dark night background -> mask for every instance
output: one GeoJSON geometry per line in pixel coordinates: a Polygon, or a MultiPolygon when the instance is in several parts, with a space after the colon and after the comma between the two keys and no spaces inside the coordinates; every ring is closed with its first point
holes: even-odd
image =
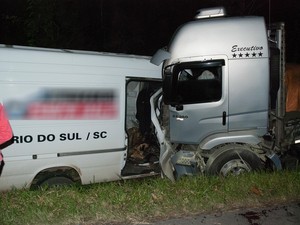
{"type": "Polygon", "coordinates": [[[294,0],[171,0],[55,0],[0,0],[0,44],[18,45],[85,50],[111,52],[145,55],[153,55],[157,49],[166,46],[176,28],[182,24],[193,19],[198,9],[207,7],[224,6],[229,16],[259,15],[264,16],[267,24],[271,22],[282,21],[286,23],[287,55],[287,62],[300,62],[300,0],[294,0]]]}

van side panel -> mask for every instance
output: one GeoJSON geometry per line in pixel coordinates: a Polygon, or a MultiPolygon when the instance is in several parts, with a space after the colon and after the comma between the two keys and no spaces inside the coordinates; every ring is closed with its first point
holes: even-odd
{"type": "Polygon", "coordinates": [[[0,100],[4,105],[10,120],[14,134],[14,143],[3,150],[5,163],[0,179],[0,190],[6,190],[14,187],[18,188],[29,187],[35,176],[42,170],[55,167],[70,167],[77,171],[83,184],[120,179],[121,170],[124,166],[127,154],[125,127],[125,82],[126,76],[160,78],[160,69],[151,64],[146,57],[120,56],[113,54],[71,53],[58,50],[50,50],[21,47],[11,48],[0,46],[0,100]]]}

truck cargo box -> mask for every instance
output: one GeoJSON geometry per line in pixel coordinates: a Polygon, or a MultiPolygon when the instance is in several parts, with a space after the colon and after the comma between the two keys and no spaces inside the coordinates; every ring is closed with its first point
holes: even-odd
{"type": "Polygon", "coordinates": [[[287,64],[286,67],[286,75],[285,80],[287,93],[286,96],[286,112],[299,111],[300,113],[300,65],[298,64],[287,64]]]}

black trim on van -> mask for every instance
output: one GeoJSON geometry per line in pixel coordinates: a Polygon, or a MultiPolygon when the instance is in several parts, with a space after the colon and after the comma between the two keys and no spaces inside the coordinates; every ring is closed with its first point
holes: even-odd
{"type": "Polygon", "coordinates": [[[126,149],[126,147],[122,148],[116,149],[112,149],[98,150],[85,151],[71,152],[57,153],[57,157],[61,157],[70,156],[79,155],[96,154],[103,153],[118,152],[125,151],[126,149]]]}

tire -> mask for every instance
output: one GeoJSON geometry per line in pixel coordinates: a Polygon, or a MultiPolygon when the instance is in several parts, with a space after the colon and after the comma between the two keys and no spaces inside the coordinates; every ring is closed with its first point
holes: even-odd
{"type": "Polygon", "coordinates": [[[56,177],[52,177],[48,178],[42,182],[37,186],[42,187],[47,187],[51,188],[54,187],[69,186],[75,183],[74,182],[72,179],[71,179],[67,177],[62,176],[58,176],[56,177]]]}
{"type": "Polygon", "coordinates": [[[262,164],[261,160],[258,155],[253,152],[248,145],[238,144],[229,144],[221,147],[216,150],[209,158],[206,165],[206,173],[210,175],[220,175],[224,176],[233,175],[238,175],[245,172],[256,171],[262,169],[262,164]]]}

